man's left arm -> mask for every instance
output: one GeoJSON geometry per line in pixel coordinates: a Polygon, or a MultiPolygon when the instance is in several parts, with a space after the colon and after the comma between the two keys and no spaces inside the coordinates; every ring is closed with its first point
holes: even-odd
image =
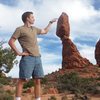
{"type": "Polygon", "coordinates": [[[49,30],[52,24],[57,21],[57,18],[52,19],[54,20],[49,21],[49,23],[43,30],[42,28],[40,34],[46,34],[49,30]]]}

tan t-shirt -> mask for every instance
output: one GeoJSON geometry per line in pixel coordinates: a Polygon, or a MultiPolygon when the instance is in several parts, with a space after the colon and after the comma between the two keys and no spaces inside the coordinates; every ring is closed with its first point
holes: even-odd
{"type": "Polygon", "coordinates": [[[13,38],[18,39],[19,42],[24,52],[25,51],[26,51],[30,53],[30,55],[36,56],[40,56],[38,45],[37,38],[37,34],[40,34],[41,31],[42,30],[33,26],[29,28],[25,26],[23,26],[16,28],[16,29],[12,36],[13,38]]]}

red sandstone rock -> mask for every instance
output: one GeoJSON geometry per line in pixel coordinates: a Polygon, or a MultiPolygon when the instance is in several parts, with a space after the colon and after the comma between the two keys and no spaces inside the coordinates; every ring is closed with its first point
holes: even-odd
{"type": "Polygon", "coordinates": [[[59,36],[61,38],[63,47],[62,52],[62,68],[78,68],[76,67],[80,68],[89,66],[93,66],[92,65],[89,61],[90,60],[86,60],[88,59],[82,57],[79,52],[77,48],[73,42],[69,39],[70,32],[70,28],[68,16],[66,13],[61,13],[63,14],[59,17],[57,25],[57,31],[56,32],[57,36],[59,36]]]}
{"type": "Polygon", "coordinates": [[[69,37],[70,33],[69,19],[67,14],[63,12],[61,16],[59,18],[57,24],[57,31],[56,32],[57,36],[59,36],[62,40],[64,36],[69,37]]]}
{"type": "Polygon", "coordinates": [[[86,60],[88,59],[82,57],[79,52],[77,48],[73,42],[68,38],[66,39],[65,37],[62,42],[63,46],[62,53],[63,60],[62,58],[62,68],[81,68],[91,66],[93,65],[88,61],[90,60],[86,60]]]}
{"type": "Polygon", "coordinates": [[[100,40],[99,40],[96,45],[95,52],[95,57],[96,61],[100,68],[100,40]]]}

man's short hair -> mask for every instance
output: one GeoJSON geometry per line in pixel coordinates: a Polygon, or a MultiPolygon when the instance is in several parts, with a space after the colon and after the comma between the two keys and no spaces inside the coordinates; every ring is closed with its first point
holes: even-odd
{"type": "Polygon", "coordinates": [[[24,12],[22,15],[22,20],[25,24],[27,17],[31,16],[29,15],[34,13],[32,12],[24,12]]]}

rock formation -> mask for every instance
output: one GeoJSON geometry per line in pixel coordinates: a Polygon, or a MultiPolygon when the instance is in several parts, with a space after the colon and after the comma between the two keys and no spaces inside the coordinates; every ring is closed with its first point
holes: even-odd
{"type": "Polygon", "coordinates": [[[95,52],[95,57],[97,64],[97,66],[98,64],[100,68],[100,40],[99,40],[96,45],[95,52]]]}
{"type": "Polygon", "coordinates": [[[58,20],[56,33],[58,37],[60,37],[62,39],[65,37],[63,36],[69,37],[70,35],[70,28],[68,16],[67,14],[63,12],[61,16],[60,16],[58,20]]]}
{"type": "Polygon", "coordinates": [[[89,66],[93,65],[88,61],[90,60],[86,60],[88,59],[82,57],[79,52],[77,48],[74,43],[73,43],[69,37],[70,35],[70,28],[68,16],[67,14],[63,12],[59,18],[57,24],[57,28],[56,35],[61,38],[63,48],[62,49],[62,68],[80,68],[89,66]]]}

